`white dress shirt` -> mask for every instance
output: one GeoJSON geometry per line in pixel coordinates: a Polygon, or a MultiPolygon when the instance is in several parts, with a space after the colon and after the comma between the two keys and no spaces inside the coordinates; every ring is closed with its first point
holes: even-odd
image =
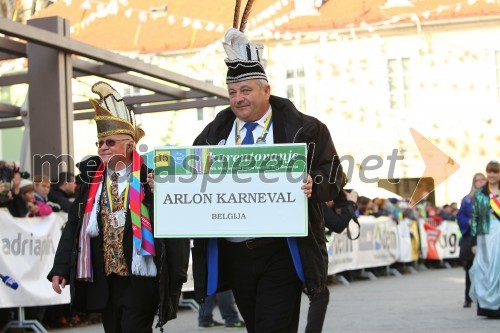
{"type": "MultiPolygon", "coordinates": [[[[247,123],[240,120],[238,121],[235,119],[232,129],[226,141],[225,145],[230,146],[236,145],[235,139],[237,134],[235,130],[238,123],[240,127],[240,138],[242,141],[246,134],[246,128],[243,126],[247,123]]],[[[263,134],[264,128],[265,123],[268,117],[271,112],[271,105],[268,110],[264,116],[255,122],[259,125],[254,129],[252,133],[254,138],[254,142],[257,142],[257,139],[263,134]]],[[[269,128],[268,133],[263,144],[274,144],[273,127],[273,123],[269,128]]],[[[242,242],[248,240],[256,238],[254,237],[226,237],[225,239],[232,242],[242,242]]]]}

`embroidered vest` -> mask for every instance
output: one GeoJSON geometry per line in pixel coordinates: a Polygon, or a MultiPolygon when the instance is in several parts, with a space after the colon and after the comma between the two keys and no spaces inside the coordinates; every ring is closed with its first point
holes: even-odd
{"type": "Polygon", "coordinates": [[[100,202],[101,212],[101,222],[103,233],[103,251],[105,271],[106,275],[114,273],[120,276],[130,276],[124,254],[123,245],[124,223],[127,211],[123,206],[126,190],[120,196],[112,190],[110,190],[111,196],[116,196],[113,205],[109,204],[108,192],[106,189],[102,191],[100,202]],[[121,214],[123,214],[121,222],[120,219],[115,213],[121,211],[121,214]],[[109,211],[111,206],[113,207],[113,212],[109,211]]]}

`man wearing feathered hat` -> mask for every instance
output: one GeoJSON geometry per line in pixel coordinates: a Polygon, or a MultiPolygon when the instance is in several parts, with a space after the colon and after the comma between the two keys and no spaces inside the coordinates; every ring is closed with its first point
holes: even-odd
{"type": "MultiPolygon", "coordinates": [[[[249,332],[297,332],[298,326],[301,294],[302,288],[309,295],[313,295],[326,287],[327,269],[328,260],[321,203],[335,199],[341,187],[340,182],[335,176],[342,173],[339,160],[327,127],[317,119],[303,114],[297,110],[290,100],[271,95],[271,90],[265,70],[266,61],[262,58],[263,47],[249,42],[243,34],[252,0],[247,3],[238,31],[237,24],[239,17],[239,1],[237,1],[233,28],[226,33],[224,47],[228,57],[225,61],[228,68],[226,80],[231,107],[220,112],[195,140],[194,145],[217,145],[308,143],[308,176],[302,188],[308,198],[309,232],[306,238],[239,238],[195,239],[193,250],[193,268],[196,296],[200,301],[220,290],[232,289],[239,309],[249,332]]],[[[267,219],[272,223],[272,216],[262,216],[267,219]]]]}
{"type": "Polygon", "coordinates": [[[77,311],[101,311],[105,332],[152,332],[153,321],[159,307],[159,327],[175,317],[182,285],[186,281],[189,256],[189,241],[184,239],[153,239],[153,196],[146,181],[148,170],[135,148],[136,143],[144,136],[143,130],[136,124],[133,112],[128,109],[118,92],[107,83],[99,82],[92,87],[92,91],[100,96],[99,100],[90,99],[94,109],[98,135],[98,156],[91,157],[78,164],[82,185],[69,212],[68,221],[60,240],[52,269],[48,276],[54,290],[61,294],[61,289],[70,284],[72,305],[77,311]]]}

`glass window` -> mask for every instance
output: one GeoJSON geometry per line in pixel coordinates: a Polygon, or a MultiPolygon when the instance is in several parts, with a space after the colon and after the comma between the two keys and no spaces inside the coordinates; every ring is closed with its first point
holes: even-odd
{"type": "Polygon", "coordinates": [[[411,107],[413,103],[412,78],[411,73],[411,59],[406,57],[407,58],[396,58],[387,60],[389,100],[391,109],[406,109],[411,107]]]}
{"type": "Polygon", "coordinates": [[[305,72],[303,67],[298,67],[296,68],[287,69],[286,76],[287,98],[291,100],[299,111],[307,113],[306,90],[305,72]]]}

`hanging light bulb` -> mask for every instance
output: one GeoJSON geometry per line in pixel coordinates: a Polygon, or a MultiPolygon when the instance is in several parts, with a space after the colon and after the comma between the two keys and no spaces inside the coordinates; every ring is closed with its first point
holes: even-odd
{"type": "Polygon", "coordinates": [[[131,8],[127,8],[129,9],[125,10],[124,14],[127,19],[131,19],[130,18],[132,15],[133,9],[131,8]]]}
{"type": "Polygon", "coordinates": [[[90,1],[88,0],[84,0],[86,1],[82,2],[81,6],[80,6],[82,10],[90,10],[92,9],[92,5],[90,1]]]}
{"type": "Polygon", "coordinates": [[[193,23],[192,27],[195,29],[198,29],[199,30],[203,28],[201,22],[199,20],[195,20],[193,23]]]}

